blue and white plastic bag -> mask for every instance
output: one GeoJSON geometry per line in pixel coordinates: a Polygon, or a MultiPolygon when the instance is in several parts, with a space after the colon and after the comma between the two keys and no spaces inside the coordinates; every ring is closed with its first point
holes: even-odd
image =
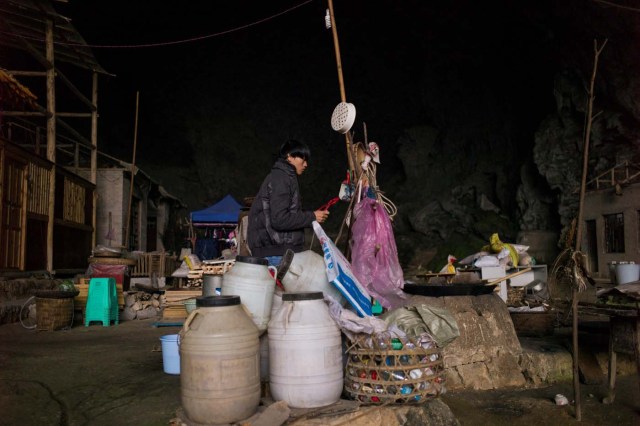
{"type": "Polygon", "coordinates": [[[340,291],[360,316],[372,316],[372,308],[371,297],[365,288],[359,283],[352,270],[350,263],[326,234],[318,222],[314,221],[313,226],[314,231],[320,242],[323,252],[327,276],[328,280],[340,291]]]}

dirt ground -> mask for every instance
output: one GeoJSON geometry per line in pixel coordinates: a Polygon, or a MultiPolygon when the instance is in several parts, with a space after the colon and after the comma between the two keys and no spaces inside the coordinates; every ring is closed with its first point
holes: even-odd
{"type": "Polygon", "coordinates": [[[450,407],[462,426],[469,425],[519,426],[530,425],[542,426],[571,425],[621,425],[640,426],[640,389],[637,378],[633,376],[622,376],[617,378],[616,400],[612,405],[606,405],[601,402],[606,393],[606,386],[581,386],[581,401],[582,422],[576,422],[574,406],[556,406],[553,397],[559,393],[565,395],[569,400],[573,400],[573,388],[570,382],[559,383],[552,386],[539,389],[453,392],[442,396],[443,401],[450,407]]]}
{"type": "MultiPolygon", "coordinates": [[[[163,373],[159,339],[161,335],[178,333],[179,327],[153,327],[154,320],[124,322],[117,326],[103,327],[95,323],[89,327],[78,325],[69,330],[51,332],[26,330],[19,324],[0,325],[0,425],[166,425],[180,406],[180,377],[163,373]]],[[[600,402],[606,391],[604,386],[582,386],[582,422],[578,423],[574,418],[573,406],[558,407],[554,404],[553,397],[559,392],[572,399],[571,383],[561,383],[543,389],[450,392],[442,397],[462,425],[601,425],[640,425],[640,390],[635,376],[620,376],[618,380],[617,398],[612,405],[605,405],[600,402]]]]}

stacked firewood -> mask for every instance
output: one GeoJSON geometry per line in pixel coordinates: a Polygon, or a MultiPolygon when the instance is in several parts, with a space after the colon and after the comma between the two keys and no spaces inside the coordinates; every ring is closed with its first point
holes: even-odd
{"type": "Polygon", "coordinates": [[[166,303],[166,298],[164,294],[143,292],[128,292],[125,297],[125,305],[120,317],[124,320],[143,319],[153,318],[159,316],[161,310],[166,303]]]}
{"type": "Polygon", "coordinates": [[[187,318],[188,314],[185,307],[184,302],[202,296],[202,290],[198,288],[194,289],[183,289],[167,290],[165,294],[166,300],[162,314],[162,318],[166,320],[174,320],[187,318]]]}

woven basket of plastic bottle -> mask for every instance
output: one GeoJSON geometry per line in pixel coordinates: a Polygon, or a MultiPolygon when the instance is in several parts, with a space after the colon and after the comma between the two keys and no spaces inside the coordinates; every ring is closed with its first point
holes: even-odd
{"type": "Polygon", "coordinates": [[[366,347],[362,342],[354,342],[347,352],[348,358],[344,383],[344,390],[347,395],[363,404],[410,404],[420,403],[444,393],[444,371],[442,357],[440,351],[437,347],[427,348],[408,342],[403,343],[397,339],[393,339],[377,348],[366,347]]]}

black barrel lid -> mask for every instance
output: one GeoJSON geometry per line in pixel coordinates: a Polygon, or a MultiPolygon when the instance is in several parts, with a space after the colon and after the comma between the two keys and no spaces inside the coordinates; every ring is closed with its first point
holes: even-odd
{"type": "Polygon", "coordinates": [[[240,296],[234,295],[223,295],[219,296],[218,295],[214,296],[201,296],[196,298],[196,307],[216,307],[229,306],[240,305],[241,301],[240,296]]]}
{"type": "Polygon", "coordinates": [[[282,298],[283,301],[293,301],[314,300],[323,300],[323,293],[318,291],[319,292],[313,291],[306,291],[304,292],[287,292],[283,293],[282,298]]]}
{"type": "Polygon", "coordinates": [[[263,265],[267,266],[269,264],[267,259],[258,257],[242,256],[237,256],[236,258],[236,262],[248,263],[250,264],[263,265]]]}

